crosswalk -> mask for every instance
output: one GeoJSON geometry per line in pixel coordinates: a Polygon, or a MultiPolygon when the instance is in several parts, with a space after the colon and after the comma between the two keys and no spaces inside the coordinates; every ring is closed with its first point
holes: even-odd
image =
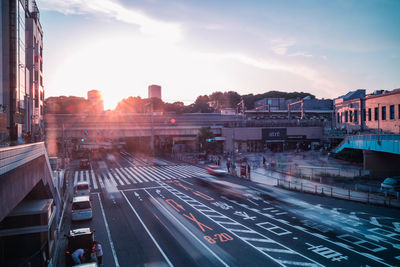
{"type": "Polygon", "coordinates": [[[126,186],[134,184],[138,184],[172,179],[177,179],[193,177],[193,176],[205,174],[205,170],[199,167],[191,165],[178,165],[170,166],[167,165],[163,166],[144,166],[122,167],[107,169],[103,169],[97,173],[93,170],[78,170],[73,173],[74,185],[78,182],[88,182],[91,189],[96,190],[101,188],[105,188],[105,184],[109,183],[115,186],[126,186]]]}
{"type": "Polygon", "coordinates": [[[147,157],[144,155],[140,155],[140,157],[135,157],[130,154],[130,153],[123,151],[121,151],[120,154],[122,157],[131,163],[136,166],[158,166],[177,165],[177,164],[164,159],[157,158],[147,157]]]}

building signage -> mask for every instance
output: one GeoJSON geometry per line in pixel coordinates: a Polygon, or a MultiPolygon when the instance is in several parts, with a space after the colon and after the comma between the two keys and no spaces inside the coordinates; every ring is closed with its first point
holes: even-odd
{"type": "Polygon", "coordinates": [[[263,128],[262,131],[262,136],[263,140],[286,140],[287,134],[287,129],[285,128],[263,128]]]}

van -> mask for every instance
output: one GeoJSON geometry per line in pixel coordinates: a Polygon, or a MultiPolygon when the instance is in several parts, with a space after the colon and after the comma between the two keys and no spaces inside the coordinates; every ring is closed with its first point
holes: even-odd
{"type": "Polygon", "coordinates": [[[90,191],[89,184],[88,182],[79,182],[74,185],[74,196],[88,196],[90,195],[90,191]]]}
{"type": "Polygon", "coordinates": [[[92,207],[89,196],[78,196],[73,198],[72,207],[72,221],[88,220],[92,219],[92,207]]]}

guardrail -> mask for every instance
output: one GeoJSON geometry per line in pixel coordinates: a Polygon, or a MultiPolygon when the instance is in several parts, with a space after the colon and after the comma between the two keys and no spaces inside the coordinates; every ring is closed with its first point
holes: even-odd
{"type": "MultiPolygon", "coordinates": [[[[46,155],[47,159],[47,155],[45,147],[44,142],[39,142],[37,143],[29,144],[12,147],[0,148],[0,175],[1,175],[27,163],[41,156],[46,155]]],[[[50,164],[48,162],[49,166],[50,168],[50,164]]]]}
{"type": "Polygon", "coordinates": [[[321,184],[315,184],[305,183],[297,181],[290,181],[282,179],[277,179],[277,186],[292,190],[309,193],[327,196],[342,199],[349,200],[371,204],[374,204],[400,208],[400,194],[398,191],[395,195],[383,194],[375,194],[367,192],[361,192],[349,189],[333,187],[321,184]]]}

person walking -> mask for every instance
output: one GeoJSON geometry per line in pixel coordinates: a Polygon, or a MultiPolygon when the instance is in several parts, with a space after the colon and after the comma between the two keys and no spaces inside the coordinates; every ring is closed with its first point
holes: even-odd
{"type": "Polygon", "coordinates": [[[99,242],[95,240],[93,243],[93,247],[92,248],[93,250],[96,254],[97,261],[99,265],[102,265],[102,262],[103,252],[101,244],[99,242]]]}
{"type": "Polygon", "coordinates": [[[226,163],[228,174],[230,171],[230,163],[229,158],[226,163]]]}
{"type": "Polygon", "coordinates": [[[251,168],[249,163],[247,166],[247,175],[249,180],[250,180],[250,176],[251,168]]]}

